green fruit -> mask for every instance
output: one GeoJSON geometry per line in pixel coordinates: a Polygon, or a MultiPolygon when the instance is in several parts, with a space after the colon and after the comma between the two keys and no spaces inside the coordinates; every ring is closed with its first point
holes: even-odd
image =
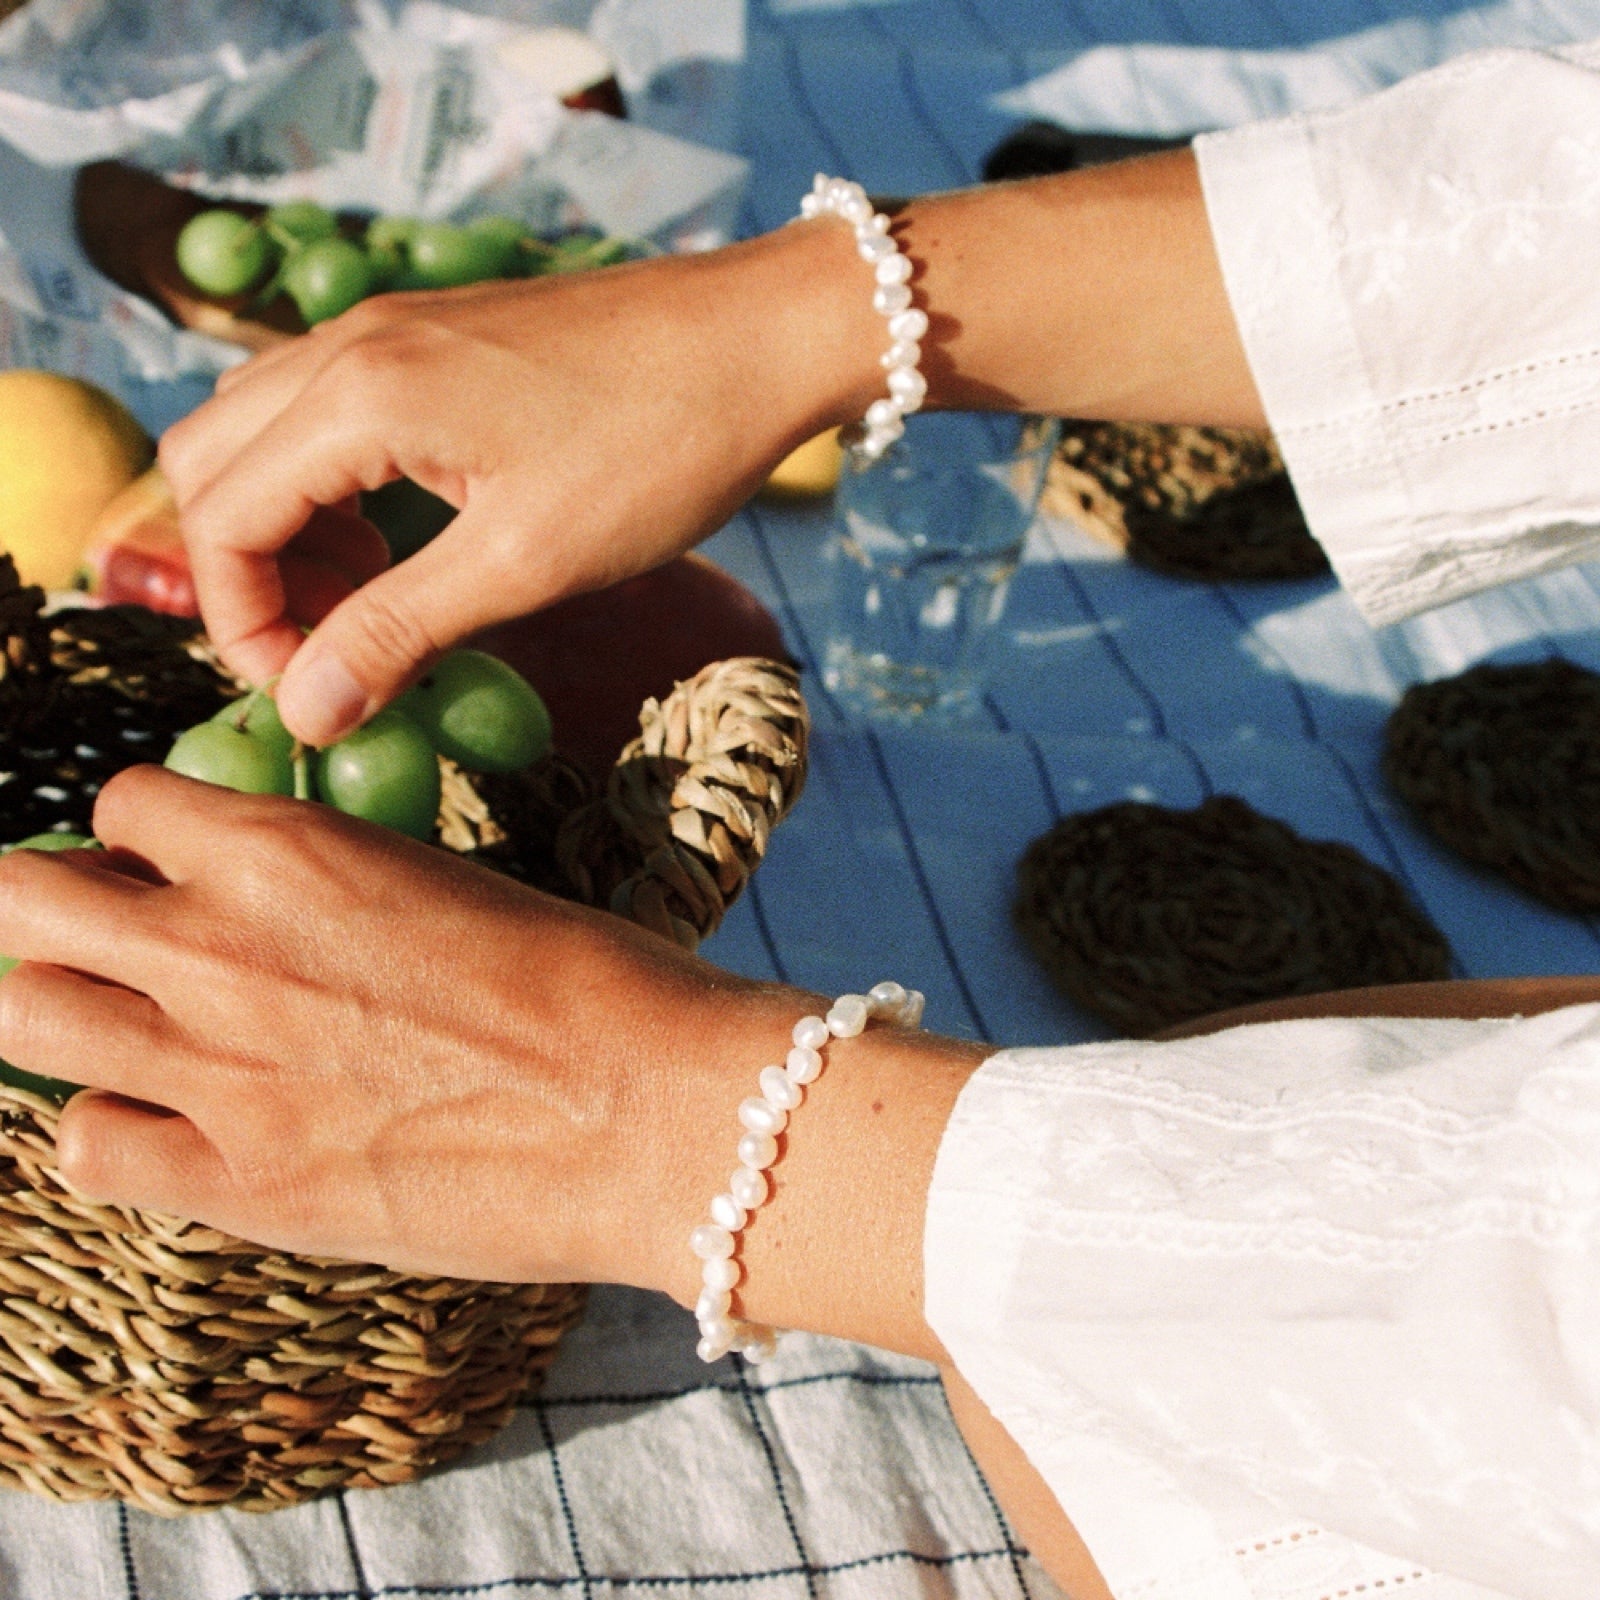
{"type": "Polygon", "coordinates": [[[286,761],[292,759],[295,741],[282,722],[274,698],[264,691],[255,691],[226,705],[213,716],[212,722],[222,724],[247,734],[258,742],[280,752],[286,761]]]}
{"type": "Polygon", "coordinates": [[[275,205],[266,212],[262,222],[269,232],[287,236],[291,240],[306,244],[335,237],[338,233],[337,218],[323,206],[308,200],[298,200],[275,205]]]}
{"type": "Polygon", "coordinates": [[[415,219],[407,217],[392,217],[380,216],[372,219],[365,232],[365,244],[369,251],[388,251],[401,250],[406,247],[420,225],[415,219]]]}
{"type": "Polygon", "coordinates": [[[365,248],[371,281],[372,292],[379,293],[397,287],[406,267],[405,258],[398,247],[376,248],[369,243],[365,248]]]}
{"type": "Polygon", "coordinates": [[[212,209],[196,215],[184,227],[177,240],[176,257],[180,270],[193,287],[206,294],[227,298],[247,291],[256,286],[266,275],[274,260],[272,244],[260,226],[230,209],[212,209]]]}
{"type": "Polygon", "coordinates": [[[494,268],[486,276],[497,278],[514,275],[520,270],[522,253],[526,232],[522,225],[513,219],[502,215],[484,215],[466,224],[466,231],[479,241],[485,249],[485,258],[494,268]]]}
{"type": "Polygon", "coordinates": [[[441,787],[437,755],[422,730],[404,713],[391,706],[343,740],[319,753],[316,760],[316,786],[321,798],[347,814],[386,826],[415,838],[426,839],[432,834],[440,803],[441,787]]]}
{"type": "Polygon", "coordinates": [[[467,769],[483,772],[509,772],[523,769],[549,751],[552,734],[550,716],[539,694],[512,667],[482,651],[460,650],[446,655],[400,703],[441,753],[467,769]]]}
{"type": "Polygon", "coordinates": [[[411,275],[424,287],[449,288],[498,277],[502,253],[495,240],[486,238],[466,228],[444,223],[427,223],[419,226],[409,242],[411,275]]]}
{"type": "Polygon", "coordinates": [[[270,737],[257,737],[224,721],[214,720],[194,726],[178,737],[164,763],[170,769],[199,780],[246,793],[292,795],[295,775],[288,751],[270,737]]]}
{"type": "Polygon", "coordinates": [[[98,840],[81,834],[61,831],[33,835],[11,844],[0,846],[0,855],[19,849],[28,849],[51,853],[75,849],[104,849],[98,840]]]}
{"type": "Polygon", "coordinates": [[[284,274],[284,285],[306,322],[313,325],[339,315],[367,296],[373,288],[372,270],[367,256],[360,247],[341,237],[318,241],[304,246],[289,263],[284,274]]]}

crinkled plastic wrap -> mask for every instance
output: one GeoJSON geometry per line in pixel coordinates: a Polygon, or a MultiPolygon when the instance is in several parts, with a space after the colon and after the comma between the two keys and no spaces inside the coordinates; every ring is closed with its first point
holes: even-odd
{"type": "Polygon", "coordinates": [[[240,357],[235,348],[172,326],[156,309],[104,279],[86,260],[73,235],[73,173],[92,160],[120,158],[208,194],[252,200],[311,198],[335,208],[460,219],[491,210],[515,215],[539,231],[589,225],[677,250],[709,247],[731,236],[747,167],[732,146],[744,39],[742,0],[312,0],[35,0],[0,25],[0,365],[41,366],[86,377],[120,394],[154,427],[199,401],[217,372],[240,357]],[[562,105],[540,69],[560,40],[552,29],[582,30],[610,62],[629,108],[627,121],[562,105]]]}

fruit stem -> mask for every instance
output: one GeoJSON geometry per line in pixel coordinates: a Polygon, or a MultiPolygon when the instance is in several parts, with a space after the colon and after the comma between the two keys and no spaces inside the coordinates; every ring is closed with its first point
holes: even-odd
{"type": "Polygon", "coordinates": [[[308,801],[312,799],[310,760],[307,748],[301,741],[296,740],[292,748],[291,759],[294,777],[294,798],[308,801]]]}

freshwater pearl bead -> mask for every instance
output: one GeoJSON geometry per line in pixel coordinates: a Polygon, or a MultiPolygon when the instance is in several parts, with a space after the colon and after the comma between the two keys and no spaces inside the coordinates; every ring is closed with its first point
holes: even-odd
{"type": "Polygon", "coordinates": [[[918,341],[928,332],[929,322],[926,313],[918,307],[901,311],[890,317],[888,324],[888,332],[893,340],[918,341]]]}
{"type": "Polygon", "coordinates": [[[770,1185],[765,1172],[741,1165],[730,1177],[729,1191],[738,1203],[751,1211],[759,1208],[769,1196],[770,1185]]]}
{"type": "Polygon", "coordinates": [[[729,1228],[713,1223],[696,1226],[690,1237],[690,1247],[694,1254],[703,1261],[732,1256],[734,1248],[733,1236],[729,1228]]]}
{"type": "Polygon", "coordinates": [[[897,982],[884,982],[874,986],[869,993],[868,998],[876,1016],[890,1016],[897,1014],[908,998],[908,991],[897,982]]]}
{"type": "Polygon", "coordinates": [[[857,250],[863,260],[874,265],[898,254],[897,245],[885,235],[877,234],[868,234],[858,239],[857,250]]]}
{"type": "MultiPolygon", "coordinates": [[[[738,1113],[740,1123],[750,1132],[769,1134],[775,1136],[783,1132],[787,1122],[787,1108],[781,1108],[772,1098],[763,1095],[750,1097],[741,1102],[738,1113]]],[[[764,1084],[765,1072],[761,1078],[764,1084]]]]}
{"type": "Polygon", "coordinates": [[[741,1165],[761,1171],[771,1166],[777,1159],[777,1141],[770,1135],[751,1132],[745,1134],[738,1143],[736,1153],[741,1165]]]}
{"type": "Polygon", "coordinates": [[[819,1051],[806,1047],[795,1046],[786,1056],[785,1071],[795,1083],[803,1085],[815,1081],[822,1071],[823,1059],[819,1051]]]}
{"type": "MultiPolygon", "coordinates": [[[[874,431],[886,430],[899,420],[900,416],[899,408],[892,399],[880,399],[872,403],[868,408],[864,420],[869,430],[874,431]]],[[[825,1021],[822,1026],[827,1033],[825,1021]]]]}
{"type": "Polygon", "coordinates": [[[702,1323],[715,1318],[727,1316],[731,1306],[732,1298],[730,1290],[704,1288],[697,1299],[694,1313],[698,1322],[702,1323]]]}
{"type": "Polygon", "coordinates": [[[907,282],[912,275],[913,268],[910,259],[897,251],[878,262],[875,268],[876,281],[881,285],[887,285],[907,282]]]}
{"type": "Polygon", "coordinates": [[[836,1000],[827,1015],[826,1020],[833,1035],[842,1038],[856,1037],[864,1030],[869,1016],[869,1002],[865,996],[848,994],[836,1000]]]}
{"type": "Polygon", "coordinates": [[[857,235],[870,234],[888,235],[891,225],[891,220],[886,213],[873,213],[866,222],[857,226],[857,235]]]}
{"type": "Polygon", "coordinates": [[[915,368],[919,364],[921,353],[920,345],[913,341],[898,341],[880,356],[880,365],[886,369],[897,367],[915,368]]]}
{"type": "Polygon", "coordinates": [[[758,1080],[764,1098],[774,1106],[785,1112],[791,1111],[801,1105],[805,1092],[781,1067],[770,1066],[763,1069],[758,1080]]]}
{"type": "Polygon", "coordinates": [[[813,193],[803,197],[800,204],[800,213],[803,218],[811,219],[821,214],[822,208],[821,198],[813,193]]]}
{"type": "Polygon", "coordinates": [[[911,291],[905,283],[897,283],[888,285],[881,285],[874,291],[873,302],[874,309],[884,315],[895,314],[911,305],[911,291]]]}
{"type": "MultiPolygon", "coordinates": [[[[757,1074],[760,1095],[746,1097],[737,1108],[744,1132],[737,1144],[738,1166],[730,1177],[727,1190],[714,1195],[708,1206],[709,1219],[692,1228],[689,1247],[701,1266],[701,1286],[693,1307],[700,1335],[695,1348],[700,1359],[710,1364],[735,1351],[754,1364],[773,1356],[778,1336],[773,1328],[744,1320],[735,1311],[734,1292],[746,1275],[739,1253],[741,1238],[753,1212],[772,1196],[772,1184],[767,1170],[780,1158],[777,1135],[786,1129],[790,1113],[805,1101],[804,1085],[816,1080],[825,1065],[824,1051],[831,1039],[857,1037],[875,1016],[899,1023],[921,1016],[923,996],[898,984],[880,983],[865,994],[848,993],[835,998],[824,1016],[805,1015],[792,1028],[793,1044],[782,1065],[769,1064],[757,1074]]],[[[889,422],[871,430],[864,442],[879,451],[901,426],[898,412],[889,401],[889,422]]]]}
{"type": "Polygon", "coordinates": [[[907,1000],[901,1011],[900,1025],[910,1028],[920,1027],[925,1007],[925,996],[921,991],[911,990],[907,1000]]]}
{"type": "MultiPolygon", "coordinates": [[[[820,1049],[829,1041],[830,1034],[826,1024],[820,1016],[810,1015],[796,1023],[792,1031],[792,1043],[797,1046],[820,1049]]],[[[872,425],[871,421],[872,413],[869,407],[868,416],[868,426],[872,425]]]]}
{"type": "Polygon", "coordinates": [[[839,215],[858,229],[873,216],[872,206],[864,194],[857,193],[850,196],[839,208],[839,215]]]}
{"type": "Polygon", "coordinates": [[[825,202],[830,210],[837,213],[849,199],[855,186],[847,180],[840,178],[833,178],[828,182],[825,194],[825,202]]]}
{"type": "Polygon", "coordinates": [[[910,411],[919,408],[927,392],[927,384],[921,373],[913,368],[897,367],[889,372],[887,381],[892,396],[901,403],[901,410],[910,411]]]}
{"type": "Polygon", "coordinates": [[[716,1290],[731,1290],[736,1287],[742,1275],[742,1268],[736,1259],[729,1257],[717,1257],[705,1261],[702,1268],[702,1282],[705,1288],[716,1290]]]}

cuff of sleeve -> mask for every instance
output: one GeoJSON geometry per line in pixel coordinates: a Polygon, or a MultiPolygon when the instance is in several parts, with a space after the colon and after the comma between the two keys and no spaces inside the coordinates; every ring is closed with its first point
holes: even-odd
{"type": "MultiPolygon", "coordinates": [[[[1373,625],[1387,624],[1489,587],[1600,555],[1600,475],[1579,471],[1552,483],[1549,462],[1592,459],[1600,351],[1574,348],[1528,362],[1527,345],[1542,342],[1503,314],[1512,301],[1483,274],[1467,276],[1417,249],[1403,263],[1403,291],[1371,277],[1384,260],[1384,241],[1368,235],[1383,182],[1382,148],[1419,137],[1431,114],[1453,110],[1444,74],[1431,74],[1348,110],[1295,116],[1203,137],[1195,142],[1203,190],[1226,287],[1254,378],[1310,527],[1355,605],[1373,625]],[[1439,346],[1477,354],[1478,365],[1429,372],[1439,346]],[[1431,338],[1406,324],[1406,315],[1433,319],[1431,338]],[[1364,288],[1349,276],[1358,257],[1367,273],[1364,288]],[[1395,357],[1407,343],[1419,353],[1412,360],[1395,357]]],[[[1579,74],[1576,64],[1498,51],[1446,70],[1475,76],[1579,74]]],[[[1422,229],[1399,201],[1393,209],[1398,251],[1422,229]]],[[[1531,282],[1517,300],[1539,294],[1531,282]]]]}

